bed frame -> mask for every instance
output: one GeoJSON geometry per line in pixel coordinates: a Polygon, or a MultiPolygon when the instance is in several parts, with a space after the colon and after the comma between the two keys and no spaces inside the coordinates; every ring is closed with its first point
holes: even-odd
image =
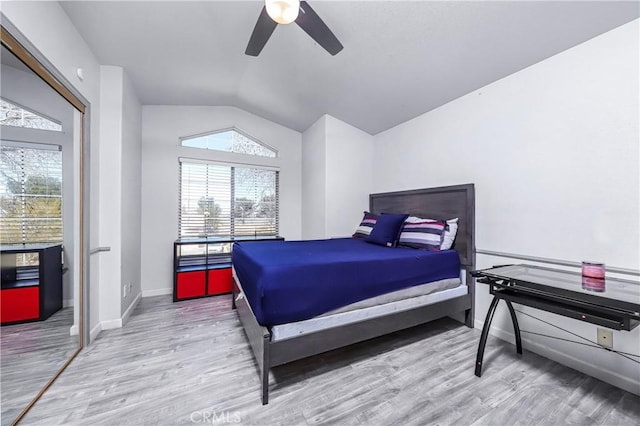
{"type": "Polygon", "coordinates": [[[236,297],[243,292],[241,284],[235,276],[232,291],[232,307],[236,309],[257,362],[262,385],[262,405],[268,404],[269,376],[270,368],[297,360],[415,326],[447,316],[451,316],[462,321],[469,327],[473,327],[474,282],[470,274],[475,268],[475,200],[473,184],[374,194],[369,197],[370,211],[374,213],[407,213],[420,217],[439,219],[459,218],[457,235],[453,248],[459,252],[462,267],[466,272],[466,283],[468,287],[468,294],[433,304],[366,320],[338,326],[283,340],[272,341],[269,329],[258,323],[246,297],[236,297]]]}

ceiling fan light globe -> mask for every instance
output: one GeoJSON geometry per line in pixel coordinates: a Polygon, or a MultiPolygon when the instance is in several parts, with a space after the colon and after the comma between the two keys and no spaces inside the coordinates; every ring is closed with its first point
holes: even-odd
{"type": "Polygon", "coordinates": [[[298,16],[300,5],[300,0],[265,0],[265,2],[267,13],[273,20],[279,24],[288,24],[294,22],[298,16]]]}

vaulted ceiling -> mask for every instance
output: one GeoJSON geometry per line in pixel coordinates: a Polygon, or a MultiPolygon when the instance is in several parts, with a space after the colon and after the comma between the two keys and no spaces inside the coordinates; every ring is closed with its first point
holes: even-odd
{"type": "Polygon", "coordinates": [[[302,132],[326,112],[371,134],[378,133],[637,18],[640,14],[640,5],[633,1],[367,1],[312,1],[308,2],[344,45],[344,51],[332,57],[296,25],[279,25],[259,57],[245,56],[244,51],[264,2],[262,1],[143,1],[139,2],[81,1],[61,2],[63,8],[102,64],[123,66],[133,82],[141,102],[148,105],[218,105],[235,106],[302,132]]]}

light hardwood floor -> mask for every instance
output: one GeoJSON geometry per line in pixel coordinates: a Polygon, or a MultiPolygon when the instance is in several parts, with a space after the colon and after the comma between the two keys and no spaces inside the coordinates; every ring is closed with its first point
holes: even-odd
{"type": "Polygon", "coordinates": [[[640,397],[636,396],[526,351],[522,358],[518,357],[513,346],[494,338],[488,339],[483,378],[474,376],[475,353],[480,332],[448,319],[442,320],[276,368],[272,373],[269,406],[260,405],[260,386],[256,366],[235,312],[230,309],[229,295],[172,304],[170,295],[143,299],[124,328],[102,332],[94,344],[84,350],[26,417],[22,424],[118,425],[165,424],[279,424],[294,425],[317,424],[419,425],[424,424],[454,425],[567,424],[640,425],[640,397]]]}
{"type": "Polygon", "coordinates": [[[73,323],[73,308],[66,308],[58,311],[45,321],[39,321],[14,325],[8,325],[0,327],[0,391],[1,412],[0,421],[1,426],[7,425],[20,413],[42,388],[79,347],[78,336],[70,336],[69,331],[73,323]]]}

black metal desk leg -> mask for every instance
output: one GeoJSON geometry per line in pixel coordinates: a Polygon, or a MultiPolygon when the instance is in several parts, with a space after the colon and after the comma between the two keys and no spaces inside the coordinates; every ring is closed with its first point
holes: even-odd
{"type": "Polygon", "coordinates": [[[521,355],[523,353],[522,350],[521,335],[515,311],[510,301],[505,298],[505,303],[506,303],[510,313],[514,329],[514,332],[516,341],[517,353],[521,355]]]}
{"type": "Polygon", "coordinates": [[[490,327],[492,320],[494,314],[498,303],[500,299],[494,296],[489,309],[486,316],[480,340],[477,354],[475,370],[475,374],[477,377],[481,377],[482,371],[482,367],[484,351],[490,327]]]}

